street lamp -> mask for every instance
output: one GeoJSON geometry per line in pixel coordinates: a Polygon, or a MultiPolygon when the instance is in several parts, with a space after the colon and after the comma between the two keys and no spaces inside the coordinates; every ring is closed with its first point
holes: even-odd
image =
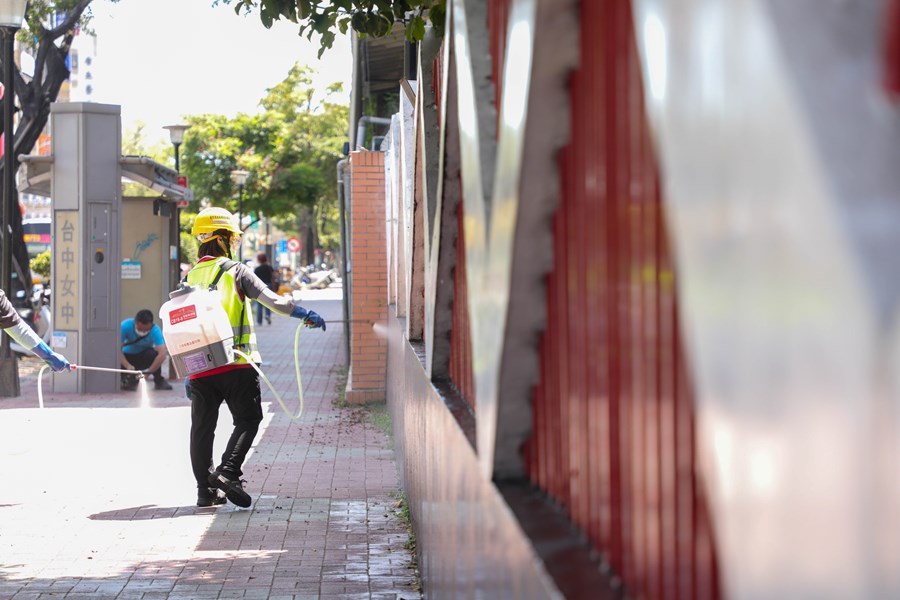
{"type": "MultiPolygon", "coordinates": [[[[170,135],[170,140],[174,147],[175,168],[176,173],[180,174],[180,160],[179,151],[180,145],[183,143],[185,132],[192,126],[188,125],[170,125],[163,128],[168,130],[170,135]]],[[[179,270],[181,261],[180,244],[180,209],[176,201],[175,214],[176,231],[178,236],[178,250],[179,270]]]]}
{"type": "MultiPolygon", "coordinates": [[[[3,204],[2,217],[2,248],[0,264],[0,286],[6,293],[13,294],[11,287],[12,259],[12,216],[17,203],[15,184],[15,172],[13,119],[15,98],[14,89],[14,65],[13,61],[15,34],[22,26],[26,10],[26,0],[0,0],[0,35],[2,35],[2,56],[3,76],[2,81],[4,92],[2,100],[4,141],[3,148],[4,154],[3,158],[2,197],[3,204]]],[[[19,382],[16,358],[11,353],[8,336],[4,335],[0,337],[0,395],[7,397],[19,396],[19,382]]],[[[22,285],[27,286],[29,282],[22,281],[22,285]]]]}
{"type": "MultiPolygon", "coordinates": [[[[176,201],[174,211],[174,223],[169,226],[170,236],[175,238],[176,256],[176,265],[170,271],[170,289],[174,289],[181,277],[181,266],[183,259],[181,249],[180,207],[178,201],[176,201]]],[[[170,140],[174,147],[175,169],[177,174],[180,174],[180,162],[179,149],[184,140],[185,133],[191,126],[189,125],[177,124],[163,127],[169,131],[170,140]]],[[[170,356],[169,370],[170,378],[174,378],[175,370],[170,356]]]]}
{"type": "MultiPolygon", "coordinates": [[[[231,171],[231,177],[233,182],[240,187],[239,200],[239,213],[238,226],[243,234],[242,222],[243,214],[243,205],[244,187],[250,174],[248,171],[238,169],[231,171]]],[[[242,252],[243,240],[241,235],[241,240],[239,243],[239,250],[238,248],[239,259],[242,263],[242,252]]]]}
{"type": "Polygon", "coordinates": [[[180,173],[179,148],[183,141],[185,133],[191,126],[189,125],[170,125],[163,128],[168,130],[170,135],[170,139],[175,149],[175,169],[177,173],[180,173]]]}

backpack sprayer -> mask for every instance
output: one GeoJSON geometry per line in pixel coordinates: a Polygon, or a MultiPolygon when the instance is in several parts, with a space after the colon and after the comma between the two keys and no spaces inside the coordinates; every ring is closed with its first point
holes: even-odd
{"type": "Polygon", "coordinates": [[[163,337],[177,374],[181,379],[233,363],[236,355],[244,359],[261,377],[273,394],[287,416],[292,420],[300,419],[304,408],[302,385],[299,364],[299,336],[302,324],[296,328],[294,347],[295,369],[299,398],[299,410],[293,415],[267,377],[250,357],[235,347],[232,327],[215,285],[219,277],[217,276],[208,289],[191,286],[185,282],[180,283],[178,288],[169,294],[170,300],[161,307],[159,315],[163,325],[163,337]]]}
{"type": "Polygon", "coordinates": [[[207,291],[182,282],[176,289],[169,294],[170,300],[160,307],[159,316],[163,325],[163,335],[167,349],[179,378],[185,377],[229,364],[235,361],[235,349],[233,343],[233,330],[228,316],[221,303],[220,294],[213,284],[207,291]]]}

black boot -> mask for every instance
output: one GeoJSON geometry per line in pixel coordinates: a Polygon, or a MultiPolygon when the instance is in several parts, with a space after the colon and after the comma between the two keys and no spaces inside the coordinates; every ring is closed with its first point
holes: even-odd
{"type": "Polygon", "coordinates": [[[226,502],[226,498],[223,496],[219,496],[216,489],[203,484],[198,486],[197,507],[207,507],[221,505],[226,502]]]}
{"type": "Polygon", "coordinates": [[[250,506],[252,502],[251,497],[243,489],[242,485],[243,481],[238,478],[220,471],[215,471],[209,475],[208,480],[209,484],[223,491],[229,501],[238,506],[246,508],[250,506]]]}

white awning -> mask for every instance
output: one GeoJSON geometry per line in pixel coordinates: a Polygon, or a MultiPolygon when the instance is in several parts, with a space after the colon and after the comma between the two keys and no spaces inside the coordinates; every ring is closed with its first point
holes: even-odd
{"type": "MultiPolygon", "coordinates": [[[[177,184],[178,174],[175,170],[156,162],[146,156],[123,156],[120,161],[122,177],[145,186],[170,200],[188,202],[193,200],[193,191],[177,184]]],[[[48,197],[51,195],[50,184],[53,156],[19,155],[23,168],[23,176],[19,186],[19,191],[48,197]]]]}

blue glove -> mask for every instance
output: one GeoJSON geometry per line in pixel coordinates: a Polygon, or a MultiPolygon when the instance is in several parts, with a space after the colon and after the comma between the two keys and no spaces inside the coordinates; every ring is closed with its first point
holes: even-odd
{"type": "Polygon", "coordinates": [[[323,318],[313,311],[308,311],[300,306],[295,306],[292,311],[290,317],[303,319],[304,323],[307,327],[314,328],[320,327],[326,332],[326,324],[323,318]]]}
{"type": "Polygon", "coordinates": [[[55,353],[42,341],[30,351],[46,362],[54,372],[67,371],[71,371],[71,366],[65,357],[59,354],[55,353]]]}
{"type": "Polygon", "coordinates": [[[308,311],[307,317],[304,322],[307,327],[314,328],[322,328],[323,332],[326,331],[326,323],[324,319],[314,311],[308,311]]]}

